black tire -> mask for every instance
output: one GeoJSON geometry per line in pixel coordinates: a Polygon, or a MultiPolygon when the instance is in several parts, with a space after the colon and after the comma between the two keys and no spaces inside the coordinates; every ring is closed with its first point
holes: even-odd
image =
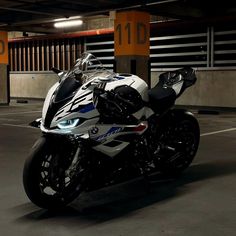
{"type": "Polygon", "coordinates": [[[181,110],[173,110],[171,115],[166,119],[163,132],[161,141],[163,146],[165,146],[160,154],[162,155],[161,160],[159,163],[159,168],[162,173],[169,176],[176,176],[183,172],[192,162],[197,152],[199,144],[200,138],[200,130],[198,122],[194,116],[189,112],[181,110]]]}
{"type": "Polygon", "coordinates": [[[83,189],[84,175],[83,173],[76,176],[76,180],[72,178],[70,179],[69,183],[66,183],[65,174],[66,169],[70,164],[68,160],[71,160],[65,156],[65,146],[57,140],[52,139],[48,137],[43,136],[35,143],[25,163],[23,171],[23,183],[26,194],[33,203],[42,208],[49,209],[58,209],[64,207],[76,198],[83,189]],[[60,178],[55,175],[59,174],[60,178]],[[44,189],[48,188],[47,191],[44,189]],[[48,185],[47,187],[43,185],[48,185]]]}

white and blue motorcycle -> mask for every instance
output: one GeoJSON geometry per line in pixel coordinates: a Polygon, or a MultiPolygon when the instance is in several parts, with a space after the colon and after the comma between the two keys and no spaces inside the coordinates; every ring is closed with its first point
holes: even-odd
{"type": "Polygon", "coordinates": [[[152,173],[157,171],[172,176],[180,173],[190,165],[198,149],[200,135],[198,122],[191,113],[185,110],[173,108],[176,98],[180,96],[186,88],[194,84],[196,80],[195,71],[189,67],[161,74],[157,85],[149,90],[145,81],[135,75],[114,73],[103,68],[102,64],[91,54],[85,52],[68,73],[53,69],[59,75],[59,80],[49,91],[45,100],[41,119],[35,121],[30,124],[42,130],[42,135],[34,145],[28,158],[25,163],[23,174],[23,182],[26,193],[31,201],[42,208],[53,209],[62,207],[73,201],[82,191],[89,191],[120,182],[142,175],[146,178],[152,173]]]}

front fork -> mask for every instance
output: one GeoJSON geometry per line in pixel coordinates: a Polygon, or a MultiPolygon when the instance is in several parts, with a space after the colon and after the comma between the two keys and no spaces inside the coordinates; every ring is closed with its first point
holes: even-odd
{"type": "Polygon", "coordinates": [[[66,175],[70,177],[74,176],[78,170],[79,164],[80,164],[81,156],[81,146],[78,146],[78,147],[72,159],[71,163],[69,167],[66,171],[66,175]]]}
{"type": "Polygon", "coordinates": [[[75,148],[74,154],[71,160],[71,163],[68,168],[66,172],[66,174],[70,177],[74,175],[78,175],[83,171],[88,168],[89,159],[88,161],[89,156],[89,150],[91,150],[91,144],[89,139],[87,138],[81,138],[81,136],[78,137],[74,136],[68,136],[72,146],[76,147],[75,148]]]}

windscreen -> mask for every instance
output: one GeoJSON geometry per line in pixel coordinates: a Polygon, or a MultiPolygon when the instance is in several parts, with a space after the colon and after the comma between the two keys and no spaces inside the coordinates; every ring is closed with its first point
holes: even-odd
{"type": "Polygon", "coordinates": [[[69,71],[67,73],[62,80],[59,86],[55,95],[54,101],[57,102],[68,99],[68,98],[73,96],[78,89],[85,83],[89,81],[94,78],[94,76],[108,77],[113,75],[115,73],[105,69],[100,61],[93,55],[89,53],[83,53],[81,57],[76,62],[72,69],[69,71]]]}

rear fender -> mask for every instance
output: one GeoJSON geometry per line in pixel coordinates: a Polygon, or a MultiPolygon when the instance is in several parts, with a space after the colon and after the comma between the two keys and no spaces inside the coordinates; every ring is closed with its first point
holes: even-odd
{"type": "Polygon", "coordinates": [[[190,120],[193,124],[196,130],[199,134],[200,136],[200,131],[199,124],[193,113],[187,110],[183,109],[171,109],[162,116],[159,121],[160,126],[164,125],[165,126],[171,125],[175,123],[178,123],[184,120],[190,120]]]}
{"type": "Polygon", "coordinates": [[[183,116],[187,116],[194,117],[193,113],[185,109],[179,109],[175,108],[170,110],[164,115],[165,119],[167,117],[169,117],[173,119],[179,119],[183,117],[183,116]]]}

